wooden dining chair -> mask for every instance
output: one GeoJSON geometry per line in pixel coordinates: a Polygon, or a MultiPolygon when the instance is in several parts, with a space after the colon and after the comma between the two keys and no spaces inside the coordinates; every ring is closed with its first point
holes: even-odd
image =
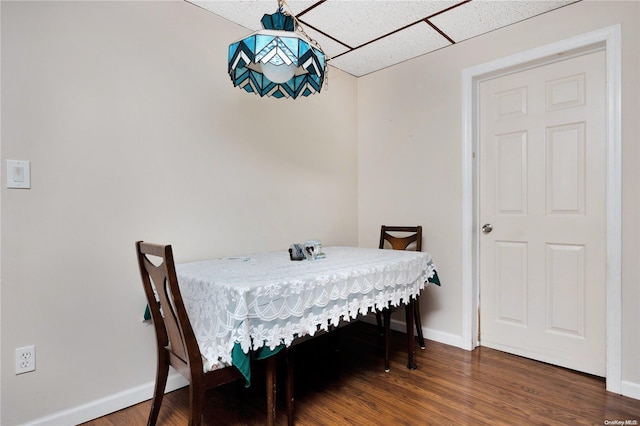
{"type": "MultiPolygon", "coordinates": [[[[379,248],[382,249],[390,248],[396,250],[407,250],[422,251],[422,226],[390,226],[382,225],[380,233],[379,248]]],[[[419,306],[419,295],[415,299],[412,303],[405,303],[405,310],[407,321],[407,334],[409,339],[413,339],[413,332],[411,323],[415,323],[419,343],[421,350],[426,348],[422,330],[420,309],[419,306]],[[413,321],[410,321],[410,315],[413,315],[413,321]]],[[[389,339],[391,309],[387,308],[376,312],[376,318],[378,326],[385,338],[385,371],[389,371],[389,353],[390,337],[389,339]]],[[[415,365],[408,365],[409,368],[415,368],[415,365]]]]}
{"type": "MultiPolygon", "coordinates": [[[[157,343],[157,372],[153,398],[148,422],[149,426],[156,424],[164,394],[170,365],[190,382],[189,396],[190,406],[189,426],[201,425],[205,392],[209,389],[237,380],[245,379],[242,373],[234,366],[225,366],[205,371],[203,359],[193,330],[186,311],[178,284],[171,246],[137,241],[136,246],[138,262],[143,285],[154,325],[157,343]]],[[[275,421],[275,356],[267,358],[267,423],[273,425],[275,421]]]]}

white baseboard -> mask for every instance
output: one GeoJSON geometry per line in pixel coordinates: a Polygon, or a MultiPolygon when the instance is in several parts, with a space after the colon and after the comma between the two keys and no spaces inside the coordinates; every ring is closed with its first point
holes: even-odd
{"type": "MultiPolygon", "coordinates": [[[[423,335],[426,339],[453,346],[460,348],[465,349],[461,335],[452,334],[423,327],[423,335]]],[[[404,322],[392,319],[390,326],[392,330],[406,333],[406,326],[404,322]]],[[[372,324],[376,324],[375,316],[371,315],[367,315],[359,319],[363,321],[372,324]]]]}
{"type": "Polygon", "coordinates": [[[640,383],[635,383],[627,381],[621,381],[621,395],[640,400],[640,383]]]}
{"type": "MultiPolygon", "coordinates": [[[[25,425],[34,426],[44,426],[75,425],[89,421],[134,405],[152,398],[154,386],[154,381],[149,383],[132,388],[85,404],[25,423],[25,425]]],[[[179,374],[175,372],[168,377],[165,392],[169,392],[188,385],[188,381],[179,374]]]]}
{"type": "MultiPolygon", "coordinates": [[[[466,349],[463,344],[462,336],[435,330],[423,327],[423,338],[463,349],[466,349]]],[[[406,326],[404,322],[397,321],[391,320],[391,329],[402,332],[406,332],[406,326]]]]}

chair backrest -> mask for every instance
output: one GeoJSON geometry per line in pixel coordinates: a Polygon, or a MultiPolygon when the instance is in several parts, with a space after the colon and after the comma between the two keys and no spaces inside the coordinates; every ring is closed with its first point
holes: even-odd
{"type": "Polygon", "coordinates": [[[379,247],[381,249],[385,248],[385,242],[389,244],[393,250],[407,250],[412,244],[416,251],[421,251],[422,247],[422,226],[388,226],[382,225],[381,227],[379,247]]]}
{"type": "Polygon", "coordinates": [[[184,376],[190,379],[191,371],[203,371],[202,357],[180,293],[171,246],[155,244],[138,241],[136,245],[138,261],[143,284],[156,332],[158,351],[167,351],[170,359],[170,364],[184,376]]]}

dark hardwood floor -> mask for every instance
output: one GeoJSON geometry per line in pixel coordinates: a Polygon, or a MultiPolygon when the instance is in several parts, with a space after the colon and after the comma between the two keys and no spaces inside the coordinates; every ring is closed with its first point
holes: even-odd
{"type": "MultiPolygon", "coordinates": [[[[416,347],[418,370],[406,369],[405,335],[393,331],[393,349],[390,373],[384,373],[383,346],[377,335],[376,327],[360,321],[339,329],[339,346],[333,345],[331,335],[320,336],[295,348],[296,425],[595,425],[636,425],[640,423],[640,401],[606,392],[604,379],[553,366],[482,347],[469,351],[429,341],[424,351],[416,347]]],[[[262,425],[266,420],[263,365],[257,363],[252,386],[246,390],[242,384],[227,385],[210,393],[204,416],[205,424],[232,425],[262,425]]],[[[157,425],[186,425],[188,417],[188,391],[185,388],[166,394],[157,425]]],[[[148,401],[84,424],[88,426],[145,425],[150,405],[148,401]]],[[[277,423],[283,425],[287,422],[283,378],[279,378],[277,423]]]]}

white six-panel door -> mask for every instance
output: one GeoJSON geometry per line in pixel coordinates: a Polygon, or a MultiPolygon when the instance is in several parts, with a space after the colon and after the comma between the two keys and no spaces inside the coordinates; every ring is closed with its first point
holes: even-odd
{"type": "Polygon", "coordinates": [[[480,223],[492,225],[480,237],[480,344],[535,359],[601,376],[605,376],[605,277],[606,271],[605,164],[605,52],[599,51],[481,82],[480,88],[480,194],[480,223]]]}

